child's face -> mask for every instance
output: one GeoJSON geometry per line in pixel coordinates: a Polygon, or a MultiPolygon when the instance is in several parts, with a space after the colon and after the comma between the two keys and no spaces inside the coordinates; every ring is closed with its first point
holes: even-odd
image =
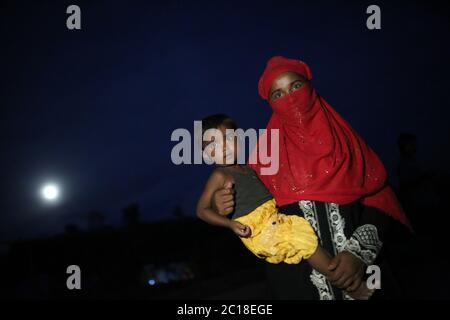
{"type": "Polygon", "coordinates": [[[207,131],[204,136],[204,142],[203,146],[204,154],[208,157],[217,165],[229,165],[237,163],[237,138],[233,132],[226,134],[227,127],[221,125],[216,129],[220,132],[222,139],[217,140],[213,134],[207,131]]]}

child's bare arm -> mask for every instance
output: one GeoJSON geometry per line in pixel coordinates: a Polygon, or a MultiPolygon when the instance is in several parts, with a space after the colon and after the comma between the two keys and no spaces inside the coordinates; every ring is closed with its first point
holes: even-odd
{"type": "Polygon", "coordinates": [[[204,189],[203,193],[201,195],[197,204],[197,208],[196,212],[198,217],[209,224],[230,228],[233,232],[239,236],[246,237],[250,236],[250,228],[236,221],[231,220],[227,217],[219,214],[213,210],[211,202],[214,192],[220,189],[224,186],[227,181],[226,175],[222,172],[218,170],[215,170],[208,180],[204,189]]]}
{"type": "Polygon", "coordinates": [[[225,216],[218,215],[212,208],[211,201],[213,195],[215,191],[223,187],[226,180],[226,177],[224,173],[216,169],[211,175],[208,180],[202,193],[198,201],[197,206],[196,212],[198,217],[204,221],[208,223],[213,225],[225,227],[229,227],[230,223],[230,219],[225,216]]]}

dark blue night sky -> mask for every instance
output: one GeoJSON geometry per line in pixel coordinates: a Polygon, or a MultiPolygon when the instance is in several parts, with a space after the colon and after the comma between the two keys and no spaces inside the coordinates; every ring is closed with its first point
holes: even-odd
{"type": "Polygon", "coordinates": [[[261,1],[253,2],[168,0],[160,3],[143,1],[5,1],[0,6],[1,24],[1,185],[0,240],[31,237],[61,232],[66,224],[75,223],[83,227],[89,210],[96,209],[105,212],[108,224],[119,225],[122,208],[132,202],[140,203],[142,220],[170,218],[174,207],[179,204],[188,215],[193,215],[195,203],[210,169],[205,165],[173,165],[170,158],[172,131],[177,128],[193,129],[193,121],[213,113],[224,112],[235,118],[242,128],[264,128],[271,114],[270,107],[257,95],[257,82],[268,58],[279,54],[304,60],[310,65],[317,90],[366,140],[382,158],[395,185],[396,138],[401,131],[417,133],[419,140],[419,156],[427,166],[447,169],[450,131],[448,125],[450,57],[449,32],[449,9],[441,2],[376,2],[382,10],[382,30],[369,31],[366,27],[366,9],[372,2],[261,1]],[[56,206],[44,205],[38,196],[39,188],[48,179],[58,181],[62,188],[62,202],[56,206]],[[66,28],[66,7],[71,4],[80,5],[82,14],[82,30],[72,32],[66,28]]]}

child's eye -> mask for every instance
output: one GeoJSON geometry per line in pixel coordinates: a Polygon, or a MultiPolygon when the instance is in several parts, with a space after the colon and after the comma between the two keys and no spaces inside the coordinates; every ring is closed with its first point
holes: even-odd
{"type": "Polygon", "coordinates": [[[216,147],[216,142],[212,142],[206,146],[205,151],[210,152],[216,147]]]}
{"type": "Polygon", "coordinates": [[[234,139],[234,134],[229,134],[228,136],[227,134],[226,140],[229,141],[233,141],[234,139]]]}

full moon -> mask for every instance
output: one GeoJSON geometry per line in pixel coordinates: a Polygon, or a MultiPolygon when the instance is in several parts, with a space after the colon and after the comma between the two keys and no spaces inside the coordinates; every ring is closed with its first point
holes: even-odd
{"type": "Polygon", "coordinates": [[[44,199],[48,201],[55,201],[59,196],[59,188],[57,185],[53,184],[47,184],[49,185],[45,185],[42,187],[41,194],[44,199]]]}

